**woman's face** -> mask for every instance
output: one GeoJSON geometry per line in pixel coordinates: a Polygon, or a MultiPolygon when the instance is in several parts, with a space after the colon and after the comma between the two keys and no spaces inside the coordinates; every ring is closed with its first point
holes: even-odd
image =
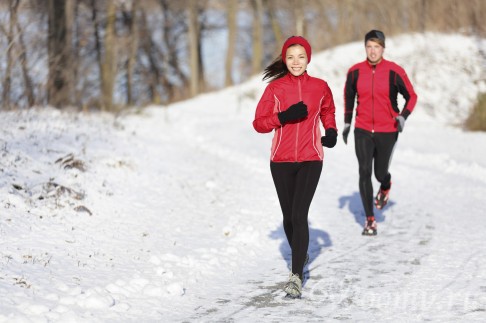
{"type": "Polygon", "coordinates": [[[308,60],[306,52],[303,46],[299,45],[293,45],[288,48],[286,54],[286,65],[290,73],[295,76],[299,76],[305,72],[308,64],[308,60]]]}
{"type": "Polygon", "coordinates": [[[377,64],[382,60],[384,51],[384,47],[383,47],[378,43],[371,40],[368,40],[365,45],[366,52],[368,61],[373,65],[377,64]]]}

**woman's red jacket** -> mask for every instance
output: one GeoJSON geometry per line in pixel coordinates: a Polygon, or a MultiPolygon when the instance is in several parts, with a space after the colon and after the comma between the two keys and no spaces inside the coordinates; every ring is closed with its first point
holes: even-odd
{"type": "Polygon", "coordinates": [[[315,161],[323,160],[323,149],[321,141],[320,121],[326,129],[333,128],[337,130],[335,119],[335,108],[331,90],[325,81],[309,76],[307,72],[297,77],[289,73],[284,76],[269,83],[266,88],[257,106],[253,126],[257,132],[264,133],[275,131],[271,149],[271,162],[292,162],[315,161]],[[307,105],[308,113],[307,117],[299,120],[287,123],[282,126],[278,118],[278,113],[284,111],[294,104],[302,101],[307,105]]]}

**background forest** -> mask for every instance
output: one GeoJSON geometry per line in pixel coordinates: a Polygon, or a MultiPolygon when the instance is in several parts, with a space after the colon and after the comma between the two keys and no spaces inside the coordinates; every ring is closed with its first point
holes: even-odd
{"type": "Polygon", "coordinates": [[[166,104],[242,82],[257,74],[276,57],[284,39],[295,34],[303,35],[309,39],[315,51],[362,39],[365,32],[373,28],[381,29],[389,36],[404,33],[445,32],[486,37],[486,27],[480,18],[486,16],[486,0],[229,0],[25,0],[1,0],[0,5],[0,83],[0,107],[4,110],[50,105],[58,108],[97,109],[116,112],[127,107],[154,104],[166,104]]]}

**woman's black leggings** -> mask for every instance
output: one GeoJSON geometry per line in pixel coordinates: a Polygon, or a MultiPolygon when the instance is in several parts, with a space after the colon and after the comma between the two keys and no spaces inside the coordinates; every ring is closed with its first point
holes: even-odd
{"type": "Polygon", "coordinates": [[[307,162],[271,162],[270,167],[283,215],[283,226],[287,239],[292,251],[292,273],[297,274],[302,280],[304,263],[308,249],[309,241],[308,212],[312,200],[318,184],[323,165],[323,161],[309,161],[307,162]]]}
{"type": "Polygon", "coordinates": [[[389,172],[389,167],[396,142],[398,138],[398,132],[388,133],[372,133],[358,128],[354,130],[355,138],[355,148],[359,166],[359,188],[362,201],[366,216],[374,216],[373,203],[372,170],[374,160],[374,171],[376,179],[381,183],[381,189],[388,190],[391,185],[391,175],[389,172]]]}

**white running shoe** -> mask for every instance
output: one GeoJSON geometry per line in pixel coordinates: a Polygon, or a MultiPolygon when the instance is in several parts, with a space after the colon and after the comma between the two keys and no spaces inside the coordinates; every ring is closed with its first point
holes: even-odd
{"type": "Polygon", "coordinates": [[[302,289],[302,282],[298,275],[296,274],[290,273],[288,282],[285,285],[283,289],[287,294],[287,296],[291,297],[292,298],[299,298],[301,297],[302,289]]]}

